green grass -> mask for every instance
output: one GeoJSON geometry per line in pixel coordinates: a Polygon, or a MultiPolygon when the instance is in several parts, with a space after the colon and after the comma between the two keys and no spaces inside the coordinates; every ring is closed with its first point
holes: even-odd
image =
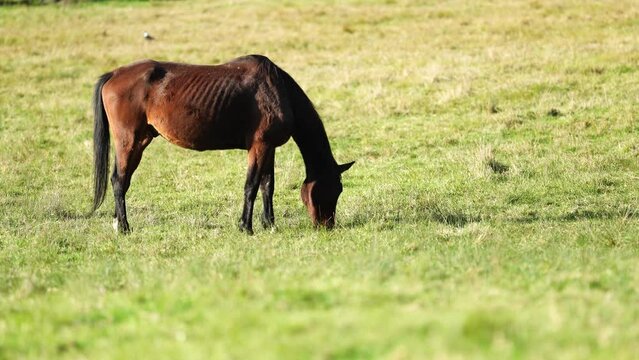
{"type": "Polygon", "coordinates": [[[337,2],[318,5],[296,0],[285,2],[193,2],[110,3],[0,8],[0,358],[392,358],[568,358],[632,359],[639,353],[639,48],[639,5],[633,1],[438,1],[337,2]],[[358,161],[344,176],[345,190],[338,205],[338,228],[331,232],[313,230],[298,194],[304,174],[302,158],[292,141],[277,151],[275,205],[277,229],[246,236],[237,230],[246,162],[244,151],[192,153],[157,138],[146,151],[127,197],[132,235],[115,235],[111,226],[112,196],[94,216],[86,216],[92,195],[92,87],[101,73],[142,58],[216,64],[249,53],[264,53],[300,82],[321,113],[338,162],[358,161]],[[158,40],[145,43],[142,32],[149,31],[158,40]]]}

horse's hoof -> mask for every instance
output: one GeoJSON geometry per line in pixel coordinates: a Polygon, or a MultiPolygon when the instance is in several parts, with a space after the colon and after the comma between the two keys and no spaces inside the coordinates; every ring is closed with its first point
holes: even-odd
{"type": "Polygon", "coordinates": [[[264,230],[266,230],[270,232],[270,233],[274,233],[276,231],[276,227],[274,223],[267,223],[263,222],[262,225],[264,230]]]}
{"type": "Polygon", "coordinates": [[[125,234],[129,234],[131,231],[129,226],[128,223],[120,224],[116,216],[113,221],[113,227],[116,232],[116,233],[125,234]]]}
{"type": "Polygon", "coordinates": [[[244,224],[240,223],[239,228],[240,231],[243,232],[244,232],[249,235],[253,235],[254,233],[252,228],[248,227],[244,224]]]}
{"type": "Polygon", "coordinates": [[[274,219],[272,218],[270,218],[264,215],[262,215],[261,219],[261,223],[264,229],[267,230],[272,230],[275,226],[274,219]]]}

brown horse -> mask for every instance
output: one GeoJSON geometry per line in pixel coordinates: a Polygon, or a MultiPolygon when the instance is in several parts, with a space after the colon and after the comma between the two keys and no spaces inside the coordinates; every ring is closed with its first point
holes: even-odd
{"type": "Polygon", "coordinates": [[[333,156],[322,122],[312,103],[292,77],[264,56],[250,55],[216,66],[191,65],[147,60],[122,67],[101,76],[94,89],[94,193],[93,212],[103,203],[107,184],[110,132],[114,139],[115,163],[111,179],[114,193],[116,226],[122,233],[130,230],[127,220],[125,198],[132,176],[140,161],[144,150],[154,138],[160,135],[174,144],[193,150],[248,149],[248,171],[244,189],[244,204],[239,228],[252,235],[252,221],[253,207],[259,186],[262,192],[264,207],[262,222],[265,227],[274,226],[273,204],[275,148],[284,144],[292,136],[302,154],[306,170],[306,178],[301,188],[301,197],[314,224],[330,228],[334,226],[337,200],[342,190],[341,173],[349,169],[353,163],[338,165],[333,156]]]}

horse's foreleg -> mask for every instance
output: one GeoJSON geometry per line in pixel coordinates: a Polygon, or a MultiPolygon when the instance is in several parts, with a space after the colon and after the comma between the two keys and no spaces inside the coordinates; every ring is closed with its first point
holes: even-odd
{"type": "Polygon", "coordinates": [[[240,220],[240,230],[245,231],[251,235],[253,234],[252,219],[254,203],[266,164],[271,150],[262,144],[254,145],[249,151],[248,158],[248,167],[247,176],[244,189],[244,204],[242,216],[240,220]]]}
{"type": "Polygon", "coordinates": [[[127,219],[125,195],[130,185],[131,177],[139,164],[144,150],[151,141],[153,136],[145,136],[140,139],[134,139],[132,135],[130,139],[116,139],[115,145],[115,150],[116,154],[115,159],[114,170],[111,179],[115,201],[115,218],[114,227],[122,233],[126,233],[130,232],[130,227],[127,219]]]}
{"type": "Polygon", "coordinates": [[[260,188],[262,195],[263,203],[262,224],[264,228],[268,228],[274,226],[273,196],[275,180],[274,173],[274,164],[275,150],[273,149],[267,156],[262,177],[260,184],[260,188]]]}

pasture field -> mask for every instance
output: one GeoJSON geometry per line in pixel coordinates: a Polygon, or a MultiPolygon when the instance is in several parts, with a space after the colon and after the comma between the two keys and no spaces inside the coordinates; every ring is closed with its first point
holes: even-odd
{"type": "Polygon", "coordinates": [[[310,2],[291,0],[283,2],[108,2],[26,7],[0,7],[0,358],[102,358],[425,359],[495,358],[636,359],[639,349],[639,4],[635,1],[460,1],[310,2]],[[96,214],[87,216],[92,199],[92,87],[101,73],[142,58],[195,63],[220,63],[251,52],[265,54],[298,80],[320,111],[338,162],[358,161],[345,175],[335,231],[315,231],[298,196],[304,173],[302,158],[292,140],[276,152],[276,231],[259,228],[260,200],[256,202],[254,237],[238,232],[246,165],[245,151],[196,152],[178,148],[159,137],[147,148],[127,196],[132,235],[116,235],[112,228],[112,191],[96,214]],[[157,40],[144,41],[142,32],[149,31],[157,40]]]}

